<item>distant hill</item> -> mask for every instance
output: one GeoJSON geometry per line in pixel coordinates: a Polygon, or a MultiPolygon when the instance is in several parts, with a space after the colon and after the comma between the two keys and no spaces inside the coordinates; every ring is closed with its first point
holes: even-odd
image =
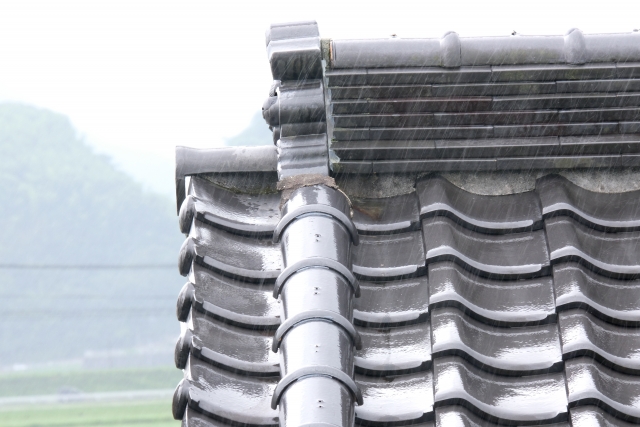
{"type": "Polygon", "coordinates": [[[257,112],[252,118],[248,126],[238,134],[230,138],[226,139],[225,144],[228,146],[246,146],[269,145],[273,145],[273,135],[262,116],[262,112],[257,112]]]}
{"type": "Polygon", "coordinates": [[[180,332],[173,312],[177,294],[184,279],[178,275],[176,264],[178,250],[183,239],[179,233],[173,200],[146,192],[128,176],[118,171],[107,157],[97,155],[82,140],[67,118],[50,111],[13,103],[2,103],[0,107],[0,264],[0,357],[0,367],[14,364],[80,358],[89,350],[96,354],[104,351],[137,347],[164,345],[180,332]],[[156,264],[160,269],[86,269],[50,268],[55,266],[156,264]]]}

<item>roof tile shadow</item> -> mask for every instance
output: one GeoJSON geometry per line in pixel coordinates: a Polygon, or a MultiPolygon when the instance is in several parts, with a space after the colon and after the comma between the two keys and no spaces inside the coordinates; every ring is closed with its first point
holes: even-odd
{"type": "Polygon", "coordinates": [[[360,281],[361,297],[354,300],[354,320],[357,324],[369,326],[386,326],[419,322],[427,319],[429,308],[429,292],[427,275],[413,278],[382,282],[368,282],[360,281]]]}
{"type": "Polygon", "coordinates": [[[565,358],[580,356],[587,356],[596,358],[600,363],[614,370],[636,375],[640,374],[640,355],[638,351],[640,347],[640,328],[627,328],[613,325],[596,318],[587,312],[579,309],[574,309],[568,311],[560,312],[558,320],[562,342],[562,351],[565,358]]]}
{"type": "Polygon", "coordinates": [[[504,424],[529,425],[565,421],[567,417],[567,401],[564,376],[561,372],[521,377],[512,377],[489,374],[474,367],[459,357],[434,358],[434,377],[435,403],[436,407],[458,404],[463,406],[487,420],[504,424]]]}
{"type": "Polygon", "coordinates": [[[417,231],[403,233],[377,236],[361,236],[360,244],[353,247],[353,272],[357,277],[372,280],[388,280],[392,278],[398,278],[418,276],[426,273],[422,233],[417,231]]]}
{"type": "Polygon", "coordinates": [[[565,178],[558,175],[547,175],[537,181],[536,186],[536,191],[539,195],[542,203],[542,211],[545,218],[558,215],[568,215],[583,224],[602,231],[625,231],[640,230],[640,190],[620,193],[598,193],[586,190],[574,184],[565,178]]]}
{"type": "Polygon", "coordinates": [[[553,266],[553,277],[556,296],[556,304],[559,310],[574,308],[581,308],[611,323],[616,323],[628,326],[640,326],[640,280],[618,280],[599,275],[576,263],[562,263],[553,266]]]}
{"type": "Polygon", "coordinates": [[[424,322],[408,326],[381,328],[358,328],[363,344],[362,349],[357,351],[354,358],[355,367],[359,373],[375,375],[389,375],[403,372],[420,370],[429,367],[431,362],[431,343],[429,322],[424,322]]]}
{"type": "Polygon", "coordinates": [[[494,235],[482,234],[468,230],[456,224],[450,218],[436,217],[423,220],[422,225],[427,261],[428,265],[440,261],[454,261],[472,272],[490,277],[505,279],[525,278],[543,276],[549,273],[549,258],[546,241],[543,230],[503,235],[494,235]]]}
{"type": "Polygon", "coordinates": [[[557,326],[550,324],[513,328],[506,328],[483,324],[470,318],[455,308],[438,308],[431,311],[432,346],[433,358],[449,355],[459,355],[475,366],[489,372],[505,375],[530,375],[563,369],[561,349],[557,326]]]}
{"type": "Polygon", "coordinates": [[[438,262],[429,265],[429,283],[430,303],[431,307],[453,306],[463,310],[468,314],[486,323],[501,325],[520,325],[540,323],[555,321],[555,311],[553,285],[551,277],[546,277],[516,281],[503,281],[491,280],[472,275],[453,262],[438,262]]]}
{"type": "Polygon", "coordinates": [[[640,231],[628,232],[610,233],[594,230],[577,222],[569,217],[556,217],[544,220],[549,245],[551,262],[555,264],[568,261],[574,261],[584,265],[588,268],[610,277],[630,279],[640,277],[640,231]]]}
{"type": "Polygon", "coordinates": [[[542,227],[542,216],[539,202],[535,192],[528,192],[510,195],[494,196],[481,195],[470,193],[454,185],[441,176],[421,180],[416,184],[416,189],[420,202],[420,212],[421,218],[436,216],[445,216],[469,229],[481,232],[497,234],[538,229],[542,227]]]}
{"type": "Polygon", "coordinates": [[[608,413],[624,420],[636,423],[640,422],[640,401],[638,397],[640,393],[640,378],[613,371],[603,366],[590,358],[577,358],[565,361],[565,368],[569,403],[570,407],[589,405],[599,406],[608,413]]]}

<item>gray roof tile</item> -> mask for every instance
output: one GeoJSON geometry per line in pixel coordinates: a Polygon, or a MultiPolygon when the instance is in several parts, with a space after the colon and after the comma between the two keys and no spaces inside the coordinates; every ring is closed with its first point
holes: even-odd
{"type": "Polygon", "coordinates": [[[432,419],[433,415],[433,392],[432,375],[430,370],[412,374],[389,377],[372,377],[356,375],[356,380],[363,393],[365,404],[356,408],[356,422],[361,424],[365,422],[376,423],[392,422],[406,424],[412,424],[416,422],[432,419]]]}
{"type": "Polygon", "coordinates": [[[399,371],[404,371],[422,369],[430,367],[431,357],[431,335],[428,321],[407,326],[379,328],[358,328],[363,341],[363,348],[355,353],[354,362],[357,370],[361,372],[370,372],[374,375],[387,374],[395,374],[399,371]]]}
{"type": "Polygon", "coordinates": [[[366,235],[361,237],[360,245],[353,248],[353,272],[359,277],[374,280],[387,280],[391,278],[407,277],[425,274],[425,261],[422,235],[421,231],[408,232],[388,235],[370,236],[366,235]]]}
{"type": "Polygon", "coordinates": [[[235,233],[256,236],[272,236],[275,226],[280,218],[278,206],[280,199],[280,194],[266,194],[252,195],[233,192],[218,186],[202,178],[196,176],[191,178],[189,194],[182,206],[179,215],[181,230],[185,235],[189,233],[193,219],[196,219],[235,233]]]}
{"type": "Polygon", "coordinates": [[[196,357],[228,370],[258,376],[280,376],[279,358],[277,354],[271,351],[272,333],[266,334],[262,331],[255,331],[248,329],[231,326],[210,318],[197,311],[193,311],[189,324],[190,328],[183,333],[176,346],[176,361],[179,368],[184,368],[186,363],[189,352],[196,357]]]}
{"type": "Polygon", "coordinates": [[[471,318],[455,308],[437,308],[431,311],[432,337],[432,350],[435,357],[450,355],[459,355],[486,371],[497,372],[505,374],[541,373],[562,369],[562,356],[557,326],[552,324],[514,328],[508,328],[486,325],[471,318]]]}
{"type": "Polygon", "coordinates": [[[552,278],[548,277],[515,281],[491,280],[475,276],[453,262],[437,262],[429,265],[429,280],[430,304],[437,307],[444,306],[455,306],[476,317],[480,318],[483,322],[506,325],[542,322],[553,316],[555,312],[552,278]]]}
{"type": "Polygon", "coordinates": [[[570,409],[571,419],[571,423],[573,427],[631,427],[638,424],[633,424],[614,417],[614,415],[608,413],[596,406],[579,406],[570,409]]]}
{"type": "Polygon", "coordinates": [[[228,233],[205,223],[197,222],[181,249],[179,263],[182,275],[186,275],[193,260],[220,273],[233,277],[259,281],[266,280],[274,280],[279,274],[282,267],[282,256],[278,246],[270,240],[263,239],[261,240],[228,233]]]}
{"type": "Polygon", "coordinates": [[[176,390],[173,403],[174,409],[174,416],[185,408],[185,404],[198,411],[227,422],[253,425],[278,426],[278,413],[270,407],[271,398],[277,382],[277,378],[268,377],[260,378],[255,378],[238,375],[213,367],[207,363],[191,357],[185,369],[185,378],[176,390]]]}
{"type": "Polygon", "coordinates": [[[559,313],[558,322],[562,340],[562,352],[565,357],[571,357],[579,355],[594,357],[602,363],[614,369],[636,374],[640,373],[640,356],[638,352],[640,345],[640,329],[617,326],[607,323],[580,309],[574,309],[559,313]]]}
{"type": "Polygon", "coordinates": [[[459,263],[472,271],[503,278],[509,278],[544,275],[549,269],[549,256],[547,252],[546,239],[542,230],[504,235],[491,235],[479,233],[465,229],[448,218],[436,217],[423,220],[422,224],[426,253],[427,263],[449,260],[459,263]]]}
{"type": "Polygon", "coordinates": [[[556,297],[556,303],[559,309],[565,309],[575,307],[586,309],[598,316],[603,318],[610,322],[640,326],[640,281],[618,280],[599,275],[576,263],[563,263],[553,266],[553,274],[556,297]]]}
{"type": "Polygon", "coordinates": [[[537,180],[536,191],[539,195],[542,205],[543,214],[547,217],[558,215],[568,215],[594,228],[612,231],[622,231],[640,228],[640,191],[617,193],[596,193],[582,188],[572,183],[567,179],[557,175],[549,175],[537,180]]]}
{"type": "Polygon", "coordinates": [[[420,203],[420,214],[422,218],[434,216],[446,216],[467,227],[479,231],[492,233],[509,232],[536,229],[542,227],[542,217],[539,203],[535,194],[530,192],[504,196],[486,196],[469,193],[457,187],[442,177],[434,177],[417,181],[416,190],[420,203]]]}
{"type": "Polygon", "coordinates": [[[419,229],[420,225],[418,205],[418,199],[415,193],[411,193],[387,198],[351,198],[353,215],[353,221],[357,229],[364,234],[385,234],[419,229]]]}
{"type": "MultiPolygon", "coordinates": [[[[455,405],[453,406],[445,406],[436,408],[435,413],[435,423],[436,427],[496,427],[499,425],[483,419],[479,416],[463,406],[455,405]]],[[[555,423],[548,427],[569,427],[569,423],[567,422],[555,423]]]]}
{"type": "Polygon", "coordinates": [[[545,228],[547,232],[551,260],[555,263],[570,261],[580,262],[602,274],[628,278],[632,278],[640,275],[640,253],[637,249],[640,242],[640,232],[621,232],[613,234],[595,230],[583,225],[568,217],[556,217],[545,220],[545,228]]]}
{"type": "Polygon", "coordinates": [[[640,394],[640,380],[639,376],[633,376],[613,371],[588,358],[577,358],[565,362],[565,368],[567,384],[568,399],[571,406],[580,405],[597,405],[621,418],[637,423],[640,419],[640,402],[637,398],[640,394]]]}
{"type": "Polygon", "coordinates": [[[354,318],[357,323],[384,326],[396,324],[416,322],[425,318],[428,314],[429,300],[429,288],[427,282],[427,275],[413,278],[383,282],[360,282],[361,296],[354,301],[354,318]]]}
{"type": "Polygon", "coordinates": [[[480,413],[490,421],[498,421],[512,423],[548,423],[560,421],[567,418],[567,400],[563,373],[544,374],[522,377],[512,377],[489,374],[474,367],[459,357],[443,357],[434,360],[434,397],[436,407],[444,406],[458,403],[480,413]]]}

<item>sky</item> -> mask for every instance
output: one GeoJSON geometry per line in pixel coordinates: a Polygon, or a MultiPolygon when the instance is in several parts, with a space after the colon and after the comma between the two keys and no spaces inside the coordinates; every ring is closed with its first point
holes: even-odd
{"type": "Polygon", "coordinates": [[[585,33],[629,32],[640,27],[640,0],[526,1],[475,0],[423,1],[278,1],[48,0],[0,0],[0,101],[18,101],[50,109],[67,115],[79,131],[97,151],[111,155],[120,167],[153,190],[171,195],[174,148],[177,144],[195,147],[219,147],[247,126],[266,98],[272,80],[266,56],[264,34],[270,23],[317,20],[323,38],[385,38],[395,33],[398,37],[439,37],[452,29],[462,37],[510,35],[513,31],[527,35],[563,35],[569,28],[579,28],[585,33]]]}

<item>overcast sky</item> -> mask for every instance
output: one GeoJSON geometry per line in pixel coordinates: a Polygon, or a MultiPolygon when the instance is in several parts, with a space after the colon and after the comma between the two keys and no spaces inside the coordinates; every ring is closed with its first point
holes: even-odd
{"type": "Polygon", "coordinates": [[[574,26],[586,33],[605,32],[628,32],[640,27],[640,0],[528,1],[444,1],[288,1],[179,1],[1,0],[0,5],[0,100],[17,100],[67,114],[92,145],[113,156],[129,171],[137,169],[150,176],[153,168],[162,164],[163,177],[172,162],[174,146],[214,147],[223,145],[225,137],[233,136],[245,128],[266,97],[271,81],[263,35],[270,23],[317,19],[322,37],[341,38],[387,37],[393,33],[401,37],[438,37],[452,29],[462,36],[508,35],[514,30],[521,34],[563,34],[574,26]]]}

